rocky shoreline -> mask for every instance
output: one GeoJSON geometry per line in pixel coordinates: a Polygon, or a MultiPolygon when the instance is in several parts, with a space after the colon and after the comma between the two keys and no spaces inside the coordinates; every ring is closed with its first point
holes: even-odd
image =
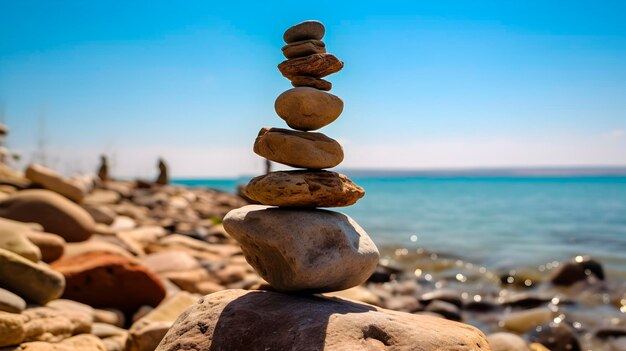
{"type": "MultiPolygon", "coordinates": [[[[107,181],[85,191],[82,202],[77,204],[58,194],[56,188],[35,183],[23,178],[26,187],[6,184],[0,186],[0,320],[0,350],[153,350],[183,311],[207,294],[220,293],[221,299],[231,300],[249,290],[272,292],[272,288],[247,263],[238,245],[224,230],[220,222],[228,211],[248,204],[242,197],[216,190],[166,185],[143,188],[132,182],[107,181]],[[56,223],[64,215],[63,226],[56,223]]],[[[403,248],[381,248],[381,260],[375,272],[366,283],[347,290],[325,294],[331,304],[333,296],[363,302],[379,308],[464,322],[478,327],[486,334],[493,350],[527,350],[530,345],[539,350],[538,342],[551,350],[624,350],[626,289],[623,283],[604,273],[597,262],[581,257],[568,262],[550,264],[544,271],[521,268],[507,272],[493,272],[460,258],[434,253],[421,249],[410,252],[403,248]]],[[[245,307],[252,312],[281,319],[284,315],[270,313],[256,303],[245,307]]],[[[308,298],[294,296],[294,301],[308,298]]]]}
{"type": "Polygon", "coordinates": [[[274,103],[277,114],[293,129],[261,128],[253,150],[265,159],[301,169],[272,172],[253,178],[238,195],[211,189],[168,185],[167,165],[159,159],[160,174],[156,182],[111,180],[105,156],[97,176],[69,179],[43,166],[31,164],[22,175],[0,163],[0,351],[70,351],[286,350],[547,351],[626,351],[626,286],[622,280],[606,273],[600,261],[581,255],[564,262],[551,262],[536,268],[517,267],[503,271],[492,271],[478,263],[420,248],[378,248],[368,235],[350,216],[326,208],[353,206],[366,192],[343,174],[326,170],[342,163],[344,155],[340,143],[316,131],[338,119],[343,109],[343,100],[329,93],[333,84],[321,78],[341,70],[344,63],[326,51],[324,26],[318,21],[305,21],[285,31],[284,61],[277,67],[294,87],[281,94],[274,103]]]}

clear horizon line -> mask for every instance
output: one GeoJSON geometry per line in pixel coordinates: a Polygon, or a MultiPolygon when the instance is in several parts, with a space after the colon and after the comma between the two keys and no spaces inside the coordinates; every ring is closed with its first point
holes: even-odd
{"type": "MultiPolygon", "coordinates": [[[[569,166],[558,166],[496,166],[456,167],[401,168],[367,168],[363,167],[330,169],[330,170],[355,176],[379,176],[383,175],[394,176],[409,176],[413,175],[418,176],[525,176],[626,176],[626,165],[569,166]]],[[[212,179],[219,180],[245,178],[257,176],[261,174],[241,174],[227,177],[211,176],[177,176],[170,178],[174,180],[201,180],[212,179]]]]}

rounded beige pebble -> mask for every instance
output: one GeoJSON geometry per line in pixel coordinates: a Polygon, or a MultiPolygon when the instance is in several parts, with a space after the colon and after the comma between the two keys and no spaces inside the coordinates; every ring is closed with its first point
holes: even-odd
{"type": "Polygon", "coordinates": [[[335,121],[341,114],[343,110],[343,101],[338,97],[334,95],[314,88],[306,87],[297,87],[286,91],[279,95],[275,102],[275,109],[277,113],[287,124],[291,128],[303,131],[310,131],[319,129],[335,121]]]}

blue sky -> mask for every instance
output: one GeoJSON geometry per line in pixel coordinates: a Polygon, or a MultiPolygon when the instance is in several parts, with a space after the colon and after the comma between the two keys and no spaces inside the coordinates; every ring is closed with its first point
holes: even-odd
{"type": "Polygon", "coordinates": [[[251,151],[254,138],[261,126],[286,126],[273,110],[274,99],[291,85],[275,68],[281,61],[282,32],[291,25],[307,19],[319,19],[325,24],[327,49],[345,62],[344,70],[328,78],[334,84],[332,92],[345,100],[344,114],[332,125],[320,130],[343,143],[346,155],[343,167],[391,168],[426,168],[565,165],[626,165],[626,3],[619,1],[468,1],[348,2],[326,1],[304,2],[112,1],[100,2],[68,1],[0,1],[0,110],[11,129],[9,145],[22,153],[25,163],[33,158],[40,135],[44,136],[47,164],[67,173],[93,170],[102,151],[111,156],[115,173],[128,176],[153,174],[157,156],[164,156],[170,162],[174,176],[227,176],[260,173],[263,161],[251,151]]]}

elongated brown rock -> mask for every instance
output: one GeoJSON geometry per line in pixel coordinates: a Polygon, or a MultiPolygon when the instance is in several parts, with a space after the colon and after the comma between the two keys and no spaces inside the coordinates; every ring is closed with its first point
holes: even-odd
{"type": "Polygon", "coordinates": [[[292,207],[340,207],[349,206],[355,203],[365,194],[364,190],[342,174],[328,171],[280,171],[269,173],[265,175],[253,178],[244,189],[245,195],[264,205],[292,207]]]}
{"type": "Polygon", "coordinates": [[[43,166],[37,164],[33,164],[28,166],[25,172],[25,176],[34,183],[38,184],[49,190],[53,191],[68,198],[73,201],[80,203],[84,197],[84,191],[80,187],[56,172],[43,166]]]}
{"type": "Polygon", "coordinates": [[[257,137],[254,146],[254,152],[272,161],[299,168],[317,169],[330,168],[334,167],[342,162],[344,155],[340,144],[336,141],[321,133],[301,132],[277,128],[262,128],[257,137]]]}
{"type": "Polygon", "coordinates": [[[291,79],[292,86],[297,87],[309,87],[325,91],[330,91],[332,88],[332,83],[327,81],[323,79],[305,76],[296,76],[291,79]]]}
{"type": "Polygon", "coordinates": [[[291,59],[284,61],[277,66],[283,76],[290,79],[296,76],[308,76],[318,78],[324,77],[337,72],[343,68],[344,63],[332,54],[322,53],[291,59]]]}
{"type": "Polygon", "coordinates": [[[313,54],[322,53],[326,53],[325,43],[319,40],[305,40],[291,43],[287,45],[283,46],[282,51],[284,56],[289,59],[294,58],[301,57],[313,54]]]}
{"type": "Polygon", "coordinates": [[[94,307],[112,307],[128,312],[133,312],[143,305],[156,306],[165,298],[165,289],[159,278],[153,273],[133,259],[103,252],[89,252],[78,256],[62,258],[52,264],[53,269],[63,274],[68,284],[63,296],[68,299],[88,304],[94,307]]]}
{"type": "Polygon", "coordinates": [[[275,111],[291,128],[304,131],[317,130],[333,122],[339,117],[343,110],[343,101],[338,97],[332,94],[316,89],[307,87],[297,87],[286,91],[279,95],[275,102],[275,111]]]}

